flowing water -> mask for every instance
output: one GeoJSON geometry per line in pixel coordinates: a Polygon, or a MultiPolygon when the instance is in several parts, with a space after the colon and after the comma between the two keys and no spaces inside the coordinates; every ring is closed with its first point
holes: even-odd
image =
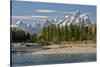
{"type": "Polygon", "coordinates": [[[77,54],[79,55],[75,54],[51,54],[47,55],[12,55],[12,66],[21,66],[34,65],[48,64],[52,64],[65,63],[70,63],[81,62],[85,62],[96,61],[96,54],[77,54]]]}
{"type": "MultiPolygon", "coordinates": [[[[11,58],[11,65],[14,66],[22,66],[35,65],[50,64],[55,64],[64,63],[68,63],[83,62],[89,62],[96,61],[96,54],[95,53],[89,54],[47,54],[43,55],[45,54],[38,55],[30,54],[32,53],[26,54],[19,54],[21,55],[14,53],[12,53],[11,58]]],[[[19,51],[29,52],[33,52],[41,50],[42,50],[44,49],[40,46],[33,43],[31,45],[33,46],[27,47],[23,47],[17,48],[13,47],[12,50],[12,51],[16,51],[14,52],[18,51],[21,52],[19,51]]],[[[13,43],[12,45],[14,45],[13,43]]]]}

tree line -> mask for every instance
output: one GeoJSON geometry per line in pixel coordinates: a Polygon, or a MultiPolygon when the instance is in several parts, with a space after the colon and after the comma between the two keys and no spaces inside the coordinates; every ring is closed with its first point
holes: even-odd
{"type": "Polygon", "coordinates": [[[11,42],[36,42],[37,36],[35,33],[31,34],[28,32],[23,31],[23,30],[15,28],[11,28],[11,42]]]}
{"type": "Polygon", "coordinates": [[[59,42],[67,41],[65,42],[70,41],[88,41],[86,40],[96,41],[96,24],[91,24],[93,25],[84,26],[86,25],[72,25],[66,26],[68,25],[64,26],[59,26],[61,25],[56,26],[54,25],[44,26],[42,30],[41,34],[34,34],[36,33],[31,34],[28,32],[26,32],[16,28],[11,28],[11,41],[14,42],[35,42],[39,43],[44,42],[56,42],[54,43],[59,42]]]}
{"type": "Polygon", "coordinates": [[[42,41],[51,42],[55,42],[70,41],[88,41],[86,40],[90,41],[88,40],[95,41],[96,41],[96,24],[92,24],[94,25],[87,25],[89,26],[81,25],[71,25],[67,26],[66,24],[66,26],[62,26],[58,25],[59,26],[52,25],[43,27],[43,31],[39,39],[42,41]]]}

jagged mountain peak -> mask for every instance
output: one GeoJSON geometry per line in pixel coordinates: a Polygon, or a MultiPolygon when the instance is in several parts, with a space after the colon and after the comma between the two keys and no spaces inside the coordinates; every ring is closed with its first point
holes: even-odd
{"type": "Polygon", "coordinates": [[[66,15],[68,16],[65,16],[66,19],[70,17],[71,16],[66,15]]]}
{"type": "Polygon", "coordinates": [[[11,25],[12,28],[16,27],[17,28],[22,30],[26,32],[35,33],[40,33],[41,31],[40,32],[41,28],[41,25],[38,23],[28,24],[30,23],[24,23],[24,22],[20,20],[19,19],[16,23],[11,25]]]}
{"type": "Polygon", "coordinates": [[[75,12],[75,16],[76,14],[79,15],[82,13],[78,10],[76,10],[75,12]]]}
{"type": "Polygon", "coordinates": [[[74,13],[70,16],[71,15],[66,15],[63,20],[58,19],[60,18],[54,18],[50,20],[52,21],[47,20],[45,24],[46,27],[46,23],[48,26],[49,24],[53,24],[57,25],[60,24],[62,26],[73,24],[74,25],[87,24],[91,24],[91,22],[88,15],[86,13],[82,13],[78,10],[74,11],[74,13]]]}
{"type": "Polygon", "coordinates": [[[21,24],[25,24],[20,20],[18,20],[16,24],[18,25],[21,24]]]}

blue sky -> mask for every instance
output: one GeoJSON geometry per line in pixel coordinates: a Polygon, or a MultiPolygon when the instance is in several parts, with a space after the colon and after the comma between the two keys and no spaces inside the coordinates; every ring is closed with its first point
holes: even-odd
{"type": "Polygon", "coordinates": [[[87,13],[89,15],[90,19],[92,22],[96,22],[96,6],[92,5],[80,5],[68,4],[64,4],[50,3],[36,2],[19,1],[13,1],[12,4],[12,12],[13,20],[14,24],[17,20],[24,20],[22,21],[31,23],[35,22],[39,23],[43,22],[41,23],[45,22],[46,19],[51,18],[57,17],[63,19],[64,17],[64,16],[68,15],[72,15],[75,10],[78,10],[83,13],[87,13]]]}

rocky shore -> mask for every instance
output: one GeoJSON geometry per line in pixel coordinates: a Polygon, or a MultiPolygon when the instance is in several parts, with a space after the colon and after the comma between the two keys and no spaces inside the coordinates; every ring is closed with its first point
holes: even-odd
{"type": "Polygon", "coordinates": [[[85,54],[92,53],[96,53],[96,44],[94,43],[80,44],[67,44],[63,45],[55,44],[48,46],[41,46],[34,43],[28,43],[30,44],[26,43],[29,45],[25,46],[25,45],[21,47],[14,47],[12,48],[12,52],[16,54],[17,55],[26,54],[39,55],[44,54],[42,55],[47,54],[63,54],[61,53],[66,54],[83,54],[87,53],[85,54]]]}

